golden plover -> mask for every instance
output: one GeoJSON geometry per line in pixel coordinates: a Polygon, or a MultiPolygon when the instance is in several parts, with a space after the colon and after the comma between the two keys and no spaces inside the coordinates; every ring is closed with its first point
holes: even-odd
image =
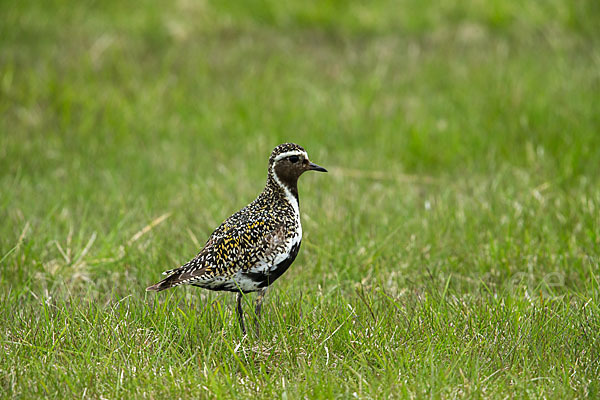
{"type": "Polygon", "coordinates": [[[242,332],[246,334],[242,306],[242,295],[251,292],[259,292],[255,308],[257,335],[262,302],[268,287],[287,270],[296,258],[301,244],[302,234],[297,183],[299,177],[306,171],[316,171],[327,172],[327,170],[309,161],[306,151],[299,145],[292,143],[284,143],[274,149],[269,159],[267,183],[261,194],[251,203],[225,220],[212,234],[201,251],[190,261],[178,268],[163,272],[168,276],[161,281],[147,288],[146,291],[160,291],[184,284],[196,286],[217,291],[229,291],[237,293],[237,313],[242,332]]]}

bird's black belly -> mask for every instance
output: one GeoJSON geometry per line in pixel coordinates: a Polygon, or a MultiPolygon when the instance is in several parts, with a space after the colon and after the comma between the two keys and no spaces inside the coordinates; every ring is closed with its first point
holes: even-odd
{"type": "Polygon", "coordinates": [[[297,245],[292,246],[291,250],[287,258],[275,266],[275,268],[268,273],[258,273],[248,272],[244,274],[249,278],[253,280],[254,282],[258,283],[258,288],[262,288],[266,287],[270,285],[284,273],[285,273],[295,259],[299,251],[301,241],[296,244],[297,245]]]}

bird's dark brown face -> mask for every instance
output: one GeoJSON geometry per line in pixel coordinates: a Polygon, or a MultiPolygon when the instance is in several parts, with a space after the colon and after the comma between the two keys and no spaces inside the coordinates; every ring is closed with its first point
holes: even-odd
{"type": "Polygon", "coordinates": [[[286,184],[290,184],[296,182],[303,173],[307,171],[313,171],[328,172],[325,168],[311,162],[306,155],[306,153],[300,152],[296,152],[296,153],[286,156],[274,162],[274,171],[279,179],[286,184]]]}
{"type": "Polygon", "coordinates": [[[285,143],[276,147],[273,151],[269,160],[269,173],[275,175],[275,179],[291,188],[296,187],[298,178],[306,171],[313,171],[328,172],[325,168],[311,162],[310,161],[306,152],[301,146],[293,143],[285,143]]]}

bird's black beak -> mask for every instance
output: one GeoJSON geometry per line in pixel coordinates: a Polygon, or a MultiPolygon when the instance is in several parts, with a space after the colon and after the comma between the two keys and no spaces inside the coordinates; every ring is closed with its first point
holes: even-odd
{"type": "Polygon", "coordinates": [[[328,172],[326,169],[316,164],[311,162],[309,165],[309,166],[308,170],[311,171],[328,172]]]}

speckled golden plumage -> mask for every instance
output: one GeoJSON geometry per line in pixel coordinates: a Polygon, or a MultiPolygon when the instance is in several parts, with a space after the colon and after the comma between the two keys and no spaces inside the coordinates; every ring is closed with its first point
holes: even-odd
{"type": "MultiPolygon", "coordinates": [[[[243,293],[262,291],[259,297],[261,301],[267,287],[286,271],[297,255],[302,237],[302,230],[299,212],[297,181],[302,173],[309,170],[326,171],[325,169],[310,162],[305,150],[301,146],[291,143],[286,143],[276,147],[270,156],[267,183],[261,194],[251,203],[225,220],[212,234],[201,251],[189,262],[178,268],[164,272],[169,276],[146,290],[159,291],[185,284],[201,287],[211,290],[228,291],[243,293]]],[[[238,313],[241,312],[240,296],[238,298],[238,313]]],[[[240,322],[244,331],[243,318],[240,313],[240,322]]],[[[257,303],[257,312],[261,304],[257,303]]]]}

